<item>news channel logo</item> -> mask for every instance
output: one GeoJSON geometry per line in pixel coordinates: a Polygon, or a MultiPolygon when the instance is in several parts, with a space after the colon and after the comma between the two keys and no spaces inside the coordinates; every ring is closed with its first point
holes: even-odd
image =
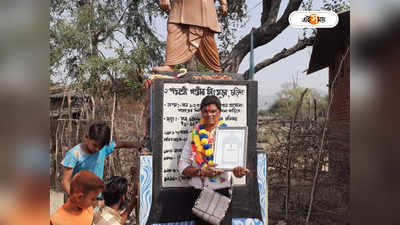
{"type": "Polygon", "coordinates": [[[338,24],[338,20],[339,20],[338,16],[335,12],[331,11],[295,11],[290,14],[289,19],[289,23],[291,27],[298,28],[330,28],[334,27],[338,24]]]}

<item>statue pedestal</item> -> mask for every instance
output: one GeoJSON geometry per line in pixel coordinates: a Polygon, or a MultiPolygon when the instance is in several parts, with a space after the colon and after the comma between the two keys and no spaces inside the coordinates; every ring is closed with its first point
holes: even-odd
{"type": "Polygon", "coordinates": [[[190,79],[199,80],[235,80],[239,81],[240,80],[244,80],[243,75],[244,74],[236,73],[225,73],[205,72],[190,72],[190,71],[185,73],[181,71],[176,71],[178,72],[169,72],[153,73],[149,75],[149,77],[161,75],[160,77],[163,76],[172,78],[176,78],[190,80],[190,79]],[[231,79],[226,79],[229,78],[231,79]]]}

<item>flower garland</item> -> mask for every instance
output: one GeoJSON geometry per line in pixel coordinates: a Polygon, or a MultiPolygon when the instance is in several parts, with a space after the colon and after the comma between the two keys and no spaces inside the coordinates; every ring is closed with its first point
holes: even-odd
{"type": "MultiPolygon", "coordinates": [[[[200,167],[204,167],[204,168],[211,164],[213,164],[213,154],[214,156],[213,145],[214,139],[210,134],[205,128],[204,122],[202,119],[199,124],[197,124],[192,133],[192,140],[191,144],[192,150],[195,154],[195,155],[194,159],[199,166],[200,167]]],[[[218,127],[226,127],[227,125],[223,119],[219,117],[218,123],[218,127]]],[[[215,177],[209,179],[214,182],[215,182],[215,177]]]]}

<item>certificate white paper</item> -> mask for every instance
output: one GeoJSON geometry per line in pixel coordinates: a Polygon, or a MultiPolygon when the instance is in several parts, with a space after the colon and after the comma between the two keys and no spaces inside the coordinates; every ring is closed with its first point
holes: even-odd
{"type": "Polygon", "coordinates": [[[247,127],[222,127],[216,129],[216,139],[214,149],[214,163],[216,163],[218,169],[231,170],[237,166],[246,167],[247,138],[247,127]]]}

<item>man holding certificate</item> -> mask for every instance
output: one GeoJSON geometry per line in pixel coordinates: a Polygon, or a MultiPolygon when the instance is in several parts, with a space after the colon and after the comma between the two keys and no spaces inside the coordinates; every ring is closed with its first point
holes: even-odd
{"type": "MultiPolygon", "coordinates": [[[[226,127],[227,125],[221,117],[221,101],[215,96],[207,96],[202,99],[200,106],[201,114],[201,119],[199,124],[197,124],[189,135],[188,140],[183,149],[179,164],[179,172],[184,176],[190,177],[189,183],[195,190],[193,196],[193,204],[203,188],[206,188],[228,197],[230,196],[229,191],[231,187],[231,176],[232,172],[235,176],[240,178],[246,175],[250,171],[242,166],[233,167],[231,172],[223,169],[217,169],[214,160],[215,135],[217,127],[226,127]]],[[[222,224],[231,224],[231,221],[228,221],[227,217],[223,220],[222,224]]],[[[204,224],[204,221],[196,221],[196,224],[204,224]]]]}

